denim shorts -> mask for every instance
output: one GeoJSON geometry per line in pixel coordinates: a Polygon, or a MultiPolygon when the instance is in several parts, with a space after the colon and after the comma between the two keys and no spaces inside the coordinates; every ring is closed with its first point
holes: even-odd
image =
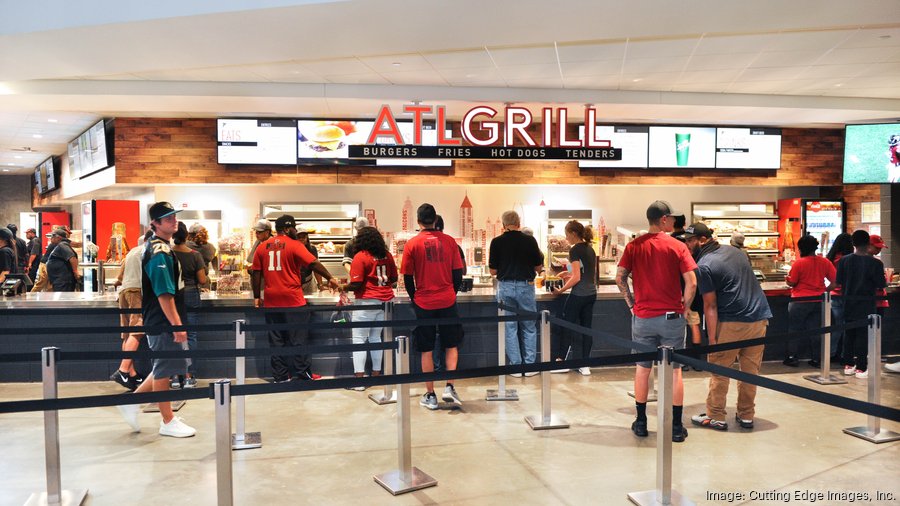
{"type": "MultiPolygon", "coordinates": [[[[667,319],[665,314],[651,318],[632,317],[632,340],[637,343],[654,347],[665,346],[670,346],[676,349],[684,348],[685,338],[685,320],[682,316],[672,319],[667,319]]],[[[640,367],[650,368],[652,364],[651,360],[636,363],[640,367]]],[[[633,354],[641,351],[632,349],[633,354]]],[[[673,368],[681,365],[673,363],[673,368]]]]}
{"type": "MultiPolygon", "coordinates": [[[[152,372],[154,379],[162,379],[177,375],[185,375],[189,364],[188,359],[182,358],[157,358],[153,359],[152,372]]],[[[170,332],[164,332],[164,333],[152,335],[147,333],[147,341],[152,351],[180,351],[185,349],[184,343],[178,343],[174,342],[174,335],[170,332]]]]}

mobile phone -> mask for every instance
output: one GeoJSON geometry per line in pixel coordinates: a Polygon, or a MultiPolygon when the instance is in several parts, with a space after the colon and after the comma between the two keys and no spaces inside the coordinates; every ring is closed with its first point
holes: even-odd
{"type": "Polygon", "coordinates": [[[681,316],[679,313],[673,312],[668,312],[664,315],[666,316],[666,320],[672,320],[677,319],[681,316]]]}

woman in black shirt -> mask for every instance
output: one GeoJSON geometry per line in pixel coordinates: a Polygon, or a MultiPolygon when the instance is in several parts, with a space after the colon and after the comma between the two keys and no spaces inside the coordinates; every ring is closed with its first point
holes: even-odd
{"type": "MultiPolygon", "coordinates": [[[[178,229],[172,237],[175,245],[172,249],[180,265],[180,270],[184,284],[184,303],[187,313],[182,319],[189,325],[196,325],[199,321],[199,315],[195,310],[200,307],[200,286],[208,283],[206,272],[206,262],[199,252],[193,250],[186,245],[188,231],[185,223],[179,222],[178,229]]],[[[190,361],[185,379],[174,377],[170,380],[172,388],[193,388],[197,384],[194,374],[193,361],[190,361]]],[[[188,330],[187,334],[188,340],[188,349],[197,349],[197,331],[188,330]]]]}
{"type": "MultiPolygon", "coordinates": [[[[563,320],[588,328],[592,327],[592,311],[597,295],[595,282],[596,256],[590,245],[593,240],[592,230],[573,219],[565,225],[566,240],[572,245],[569,252],[568,272],[560,274],[565,278],[565,283],[561,288],[552,290],[555,295],[560,295],[571,289],[563,307],[563,320]]],[[[593,337],[570,330],[564,329],[556,350],[556,360],[564,360],[573,344],[580,342],[580,346],[574,347],[581,352],[576,352],[574,358],[589,358],[592,346],[593,337]]],[[[591,374],[590,367],[580,367],[579,372],[586,376],[591,374]]],[[[567,372],[567,370],[555,370],[554,372],[567,372]]]]}

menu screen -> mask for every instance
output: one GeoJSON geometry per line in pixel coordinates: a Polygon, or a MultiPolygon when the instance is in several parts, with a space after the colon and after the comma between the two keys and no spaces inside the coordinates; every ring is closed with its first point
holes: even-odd
{"type": "Polygon", "coordinates": [[[217,119],[217,142],[218,164],[254,164],[295,165],[297,157],[296,126],[293,120],[253,119],[217,119]]]}
{"type": "Polygon", "coordinates": [[[716,127],[660,127],[650,126],[649,131],[649,168],[715,168],[716,134],[716,127]]]}
{"type": "Polygon", "coordinates": [[[781,153],[781,130],[764,128],[717,128],[716,145],[716,168],[741,169],[779,169],[781,153]]]}
{"type": "MultiPolygon", "coordinates": [[[[607,140],[611,142],[611,147],[622,149],[622,159],[606,161],[592,160],[579,160],[579,168],[648,168],[648,160],[649,127],[642,126],[596,125],[594,137],[600,140],[607,140]]],[[[579,126],[579,139],[584,139],[585,126],[579,126]]]]}
{"type": "Polygon", "coordinates": [[[70,178],[75,180],[81,176],[81,160],[79,150],[79,139],[77,138],[68,143],[67,150],[67,154],[70,178]]]}
{"type": "Polygon", "coordinates": [[[40,166],[35,169],[34,176],[34,183],[38,194],[42,194],[44,190],[42,181],[41,170],[40,166]]]}
{"type": "Polygon", "coordinates": [[[90,129],[83,137],[86,137],[88,142],[88,148],[90,152],[91,166],[87,172],[92,173],[105,168],[109,166],[107,152],[105,129],[104,121],[102,120],[90,129]]]}
{"type": "Polygon", "coordinates": [[[50,158],[42,164],[42,171],[46,176],[46,183],[44,187],[44,191],[47,192],[54,190],[58,187],[55,173],[54,168],[53,160],[54,159],[50,158]]]}
{"type": "Polygon", "coordinates": [[[297,128],[296,136],[297,140],[297,159],[298,163],[317,164],[375,165],[375,160],[357,159],[350,159],[348,145],[365,145],[368,137],[374,125],[373,121],[331,120],[300,120],[296,122],[297,128]]]}
{"type": "Polygon", "coordinates": [[[845,145],[843,175],[843,183],[900,183],[900,124],[896,123],[891,124],[847,125],[845,133],[845,145]]]}

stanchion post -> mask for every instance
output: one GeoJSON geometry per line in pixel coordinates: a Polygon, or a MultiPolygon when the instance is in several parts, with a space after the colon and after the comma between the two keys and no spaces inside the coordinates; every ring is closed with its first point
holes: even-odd
{"type": "MultiPolygon", "coordinates": [[[[488,389],[486,393],[486,401],[515,401],[519,400],[516,389],[506,389],[506,378],[504,374],[498,375],[498,387],[496,390],[492,389],[488,389]]],[[[505,337],[505,322],[498,320],[497,334],[498,332],[498,365],[502,367],[506,364],[505,337]]],[[[498,306],[498,316],[504,316],[505,312],[498,306]]]]}
{"type": "MultiPolygon", "coordinates": [[[[553,415],[551,409],[551,391],[550,386],[551,372],[545,369],[541,371],[541,387],[542,411],[540,416],[526,416],[525,420],[533,430],[541,430],[569,428],[569,424],[561,417],[557,415],[553,415]]],[[[542,363],[549,363],[551,360],[551,345],[550,332],[549,311],[543,310],[541,314],[540,334],[541,338],[541,359],[542,363]]]]}
{"type": "Polygon", "coordinates": [[[230,380],[220,379],[213,384],[215,408],[217,485],[217,506],[232,506],[234,502],[233,493],[233,483],[231,419],[231,395],[230,390],[231,384],[230,380]]]}
{"type": "Polygon", "coordinates": [[[676,491],[672,490],[672,458],[673,454],[672,435],[672,423],[673,387],[674,379],[672,359],[674,350],[670,347],[659,347],[660,360],[658,365],[659,375],[658,403],[657,454],[657,465],[656,490],[628,493],[627,497],[631,502],[640,506],[665,505],[693,505],[693,502],[683,497],[676,491]]]}
{"type": "MultiPolygon", "coordinates": [[[[377,404],[383,405],[397,402],[397,396],[392,384],[386,384],[382,394],[369,394],[368,398],[377,404]]],[[[382,375],[393,375],[393,354],[387,351],[383,353],[383,366],[382,375]]],[[[394,306],[394,301],[386,301],[384,304],[384,319],[387,323],[393,320],[394,306]]],[[[385,326],[383,332],[383,342],[393,342],[393,327],[389,326],[385,326]]]]}
{"type": "MultiPolygon", "coordinates": [[[[398,469],[374,476],[374,480],[394,496],[437,485],[437,481],[433,478],[412,465],[411,445],[410,401],[409,383],[397,384],[398,397],[397,404],[398,434],[398,469]]],[[[396,339],[398,345],[396,366],[398,375],[409,374],[409,337],[399,335],[396,339]]]]}
{"type": "MultiPolygon", "coordinates": [[[[867,392],[868,402],[874,404],[880,404],[881,382],[880,366],[881,350],[881,338],[882,320],[880,315],[874,314],[868,316],[868,367],[867,392]]],[[[843,432],[866,440],[873,443],[881,443],[895,441],[900,439],[900,434],[889,430],[882,430],[880,418],[872,415],[867,415],[867,426],[860,427],[844,428],[843,432]]]]}
{"type": "MultiPolygon", "coordinates": [[[[821,370],[819,374],[805,375],[804,378],[815,383],[824,385],[839,384],[844,384],[848,382],[841,377],[830,374],[831,362],[831,340],[832,336],[831,332],[824,332],[821,337],[821,353],[820,358],[821,370]]],[[[831,293],[826,291],[823,295],[821,322],[823,328],[831,326],[832,322],[831,316],[832,306],[832,300],[831,293]]]]}
{"type": "MultiPolygon", "coordinates": [[[[87,496],[88,490],[62,490],[61,483],[61,466],[59,440],[59,419],[57,410],[45,410],[44,415],[45,458],[47,491],[32,493],[25,506],[39,505],[60,506],[81,505],[87,496]]],[[[58,398],[57,365],[59,349],[55,347],[44,347],[42,351],[42,372],[43,394],[44,399],[54,399],[58,398]]]]}
{"type": "MultiPolygon", "coordinates": [[[[245,396],[239,396],[234,400],[235,410],[235,432],[232,436],[231,448],[235,450],[250,449],[258,448],[262,447],[261,436],[261,432],[245,432],[245,396]]],[[[235,328],[235,349],[242,350],[246,348],[246,335],[244,330],[245,320],[241,319],[234,322],[235,328]]],[[[245,385],[245,377],[246,357],[242,356],[237,356],[235,362],[236,385],[245,385]]]]}

